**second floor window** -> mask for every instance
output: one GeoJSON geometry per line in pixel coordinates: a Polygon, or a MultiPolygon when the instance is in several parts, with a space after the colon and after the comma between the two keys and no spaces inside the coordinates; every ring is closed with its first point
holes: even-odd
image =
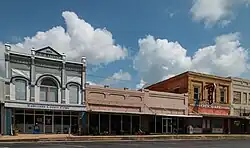
{"type": "Polygon", "coordinates": [[[200,96],[199,92],[199,89],[201,88],[198,87],[194,87],[194,101],[199,101],[199,96],[200,98],[199,94],[200,96]]]}
{"type": "Polygon", "coordinates": [[[25,101],[26,99],[26,90],[27,86],[26,88],[27,84],[26,86],[26,81],[21,79],[17,79],[17,81],[16,79],[14,83],[15,87],[15,99],[17,100],[21,100],[25,101]]]}
{"type": "Polygon", "coordinates": [[[247,93],[243,93],[242,104],[246,105],[247,103],[247,93]]]}
{"type": "Polygon", "coordinates": [[[236,104],[241,104],[241,92],[234,91],[233,94],[233,103],[236,104]]]}
{"type": "Polygon", "coordinates": [[[225,89],[220,89],[220,103],[226,103],[225,94],[225,89]]]}
{"type": "Polygon", "coordinates": [[[58,89],[57,85],[53,79],[49,78],[44,78],[46,79],[42,80],[40,87],[40,101],[49,102],[58,102],[58,89]]]}
{"type": "Polygon", "coordinates": [[[73,85],[69,85],[68,90],[69,88],[69,103],[72,104],[78,104],[79,102],[79,87],[76,85],[71,84],[73,85]]]}

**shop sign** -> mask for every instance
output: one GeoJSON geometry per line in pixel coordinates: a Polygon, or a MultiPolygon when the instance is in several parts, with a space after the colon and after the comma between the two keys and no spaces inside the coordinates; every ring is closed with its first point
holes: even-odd
{"type": "Polygon", "coordinates": [[[24,103],[5,102],[4,106],[6,107],[17,108],[28,108],[37,109],[58,110],[68,110],[83,111],[86,109],[84,106],[70,106],[60,105],[46,104],[42,104],[24,103]]]}
{"type": "Polygon", "coordinates": [[[200,107],[196,107],[190,106],[189,108],[189,112],[194,113],[192,112],[196,112],[200,114],[204,114],[217,115],[229,115],[229,111],[230,111],[229,109],[217,108],[210,108],[200,107]]]}
{"type": "Polygon", "coordinates": [[[216,105],[202,104],[194,105],[196,104],[190,104],[191,106],[196,107],[208,108],[219,109],[229,109],[227,110],[231,109],[228,107],[216,105]]]}
{"type": "Polygon", "coordinates": [[[35,108],[50,109],[56,109],[69,110],[70,108],[66,106],[54,105],[49,105],[35,104],[27,104],[27,107],[30,108],[35,108]]]}

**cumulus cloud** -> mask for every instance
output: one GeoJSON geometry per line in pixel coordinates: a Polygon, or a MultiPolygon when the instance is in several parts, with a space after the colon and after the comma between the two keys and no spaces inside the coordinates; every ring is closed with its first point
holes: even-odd
{"type": "Polygon", "coordinates": [[[111,33],[107,29],[94,28],[88,23],[84,20],[80,18],[73,12],[66,11],[61,14],[64,19],[66,24],[66,30],[61,26],[54,27],[47,31],[43,32],[44,31],[39,31],[32,37],[25,37],[23,42],[14,45],[22,49],[22,52],[30,52],[30,48],[41,48],[46,46],[50,46],[61,53],[65,53],[69,59],[80,59],[81,56],[86,56],[89,64],[98,64],[102,63],[107,64],[111,62],[125,58],[127,54],[127,50],[119,45],[116,45],[111,33]]]}
{"type": "Polygon", "coordinates": [[[143,80],[147,82],[151,83],[165,79],[187,70],[199,71],[200,72],[209,73],[226,76],[238,76],[247,71],[248,63],[248,52],[246,48],[241,47],[240,40],[240,33],[231,33],[216,37],[214,45],[209,46],[201,48],[196,51],[192,57],[186,55],[187,51],[188,50],[183,47],[177,42],[170,42],[165,39],[156,39],[152,36],[148,36],[145,38],[139,40],[139,51],[134,61],[134,67],[141,75],[143,80]]]}
{"type": "Polygon", "coordinates": [[[140,89],[144,88],[147,84],[143,79],[141,79],[139,84],[136,85],[136,89],[140,89]]]}
{"type": "Polygon", "coordinates": [[[125,72],[121,69],[119,71],[114,73],[113,75],[107,78],[102,82],[100,83],[104,85],[104,84],[107,85],[116,85],[120,83],[124,83],[125,82],[126,84],[128,80],[129,82],[132,78],[133,77],[129,74],[131,73],[125,72]]]}
{"type": "Polygon", "coordinates": [[[211,26],[217,23],[221,24],[223,26],[222,27],[230,23],[233,18],[234,15],[233,10],[235,7],[235,6],[243,4],[249,4],[250,1],[248,0],[193,0],[193,4],[190,10],[191,13],[194,21],[200,21],[204,22],[205,26],[211,26]]]}

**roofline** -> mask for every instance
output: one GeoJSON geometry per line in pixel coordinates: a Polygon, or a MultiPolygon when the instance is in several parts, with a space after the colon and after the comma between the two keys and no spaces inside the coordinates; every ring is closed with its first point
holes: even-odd
{"type": "Polygon", "coordinates": [[[245,78],[233,77],[227,77],[233,81],[239,81],[250,82],[250,80],[245,78]]]}
{"type": "Polygon", "coordinates": [[[34,50],[37,52],[39,52],[45,49],[49,48],[50,49],[59,55],[61,56],[63,55],[51,47],[49,46],[45,46],[47,47],[44,47],[40,49],[34,50]]]}
{"type": "MultiPolygon", "coordinates": [[[[27,57],[31,58],[32,56],[32,55],[28,53],[24,53],[13,51],[8,52],[11,54],[9,55],[14,55],[23,57],[27,57]]],[[[57,62],[63,62],[63,60],[61,59],[56,59],[47,57],[39,56],[35,55],[35,57],[34,55],[35,59],[49,60],[57,62]]],[[[73,64],[78,65],[83,65],[83,63],[79,62],[75,61],[77,62],[66,60],[65,63],[73,64]]]]}
{"type": "Polygon", "coordinates": [[[215,75],[202,73],[198,72],[191,71],[187,71],[182,73],[181,73],[168,79],[161,81],[146,87],[145,89],[149,89],[149,88],[154,86],[157,85],[161,84],[167,81],[171,81],[172,80],[180,77],[187,74],[189,75],[193,75],[202,77],[206,77],[214,79],[218,79],[231,82],[232,80],[231,78],[227,77],[223,77],[215,75]]]}
{"type": "Polygon", "coordinates": [[[211,74],[202,73],[198,72],[188,71],[188,74],[193,75],[199,76],[202,77],[208,77],[214,79],[218,79],[231,82],[231,79],[228,77],[224,77],[211,74]]]}
{"type": "Polygon", "coordinates": [[[145,88],[145,89],[149,89],[149,88],[154,86],[157,85],[158,85],[167,81],[171,81],[172,80],[180,77],[186,75],[184,74],[188,74],[188,71],[181,73],[168,79],[163,80],[156,83],[150,85],[146,87],[145,88]]]}

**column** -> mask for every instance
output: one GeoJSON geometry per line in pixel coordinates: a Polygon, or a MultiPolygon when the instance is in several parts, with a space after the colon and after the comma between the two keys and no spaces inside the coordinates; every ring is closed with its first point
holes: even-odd
{"type": "Polygon", "coordinates": [[[82,128],[82,129],[84,132],[84,134],[87,128],[86,124],[87,126],[87,112],[82,112],[82,118],[81,116],[82,120],[82,126],[81,124],[82,128]]]}
{"type": "Polygon", "coordinates": [[[133,129],[132,120],[132,114],[130,117],[130,134],[133,134],[133,130],[132,127],[133,129]]]}
{"type": "Polygon", "coordinates": [[[157,130],[156,127],[157,129],[156,121],[157,123],[156,114],[154,120],[155,120],[154,124],[155,123],[154,129],[156,134],[157,130]]]}
{"type": "Polygon", "coordinates": [[[54,133],[54,112],[53,110],[52,117],[52,122],[51,120],[52,124],[51,123],[52,126],[52,133],[54,133]]]}
{"type": "Polygon", "coordinates": [[[141,131],[141,115],[139,115],[139,128],[141,131]]]}
{"type": "Polygon", "coordinates": [[[121,127],[120,130],[123,131],[123,115],[121,115],[121,119],[120,123],[121,127]]]}
{"type": "Polygon", "coordinates": [[[228,134],[232,133],[231,132],[231,119],[228,119],[228,134]]]}
{"type": "Polygon", "coordinates": [[[0,104],[1,109],[0,107],[1,118],[1,122],[0,120],[1,126],[1,135],[5,134],[4,133],[5,127],[4,125],[5,125],[4,121],[5,121],[4,106],[3,104],[0,104]]]}
{"type": "Polygon", "coordinates": [[[30,76],[31,83],[30,88],[30,98],[26,98],[30,100],[27,101],[31,101],[34,102],[35,100],[35,92],[36,94],[35,89],[35,80],[36,82],[35,73],[35,51],[33,48],[31,51],[31,61],[30,76]]]}
{"type": "Polygon", "coordinates": [[[81,83],[82,87],[82,98],[81,102],[80,100],[81,104],[85,104],[85,90],[86,76],[86,65],[87,67],[86,57],[82,57],[81,61],[82,63],[82,67],[83,65],[82,70],[82,79],[81,77],[82,83],[81,81],[82,85],[81,83]]]}
{"type": "Polygon", "coordinates": [[[101,127],[100,122],[101,124],[100,119],[100,113],[98,113],[98,131],[100,134],[100,125],[101,127]]]}
{"type": "Polygon", "coordinates": [[[64,53],[63,56],[62,68],[61,75],[61,86],[62,84],[61,89],[61,98],[58,99],[60,99],[62,104],[65,104],[66,102],[65,92],[66,86],[66,72],[64,71],[66,71],[65,67],[66,63],[66,56],[64,53]]]}
{"type": "Polygon", "coordinates": [[[111,114],[109,114],[109,134],[111,134],[111,114]]]}
{"type": "Polygon", "coordinates": [[[12,131],[11,132],[12,128],[12,109],[8,108],[5,108],[5,129],[4,134],[7,135],[11,135],[12,131]]]}
{"type": "Polygon", "coordinates": [[[10,65],[10,57],[9,53],[11,50],[11,46],[9,44],[5,44],[5,78],[8,80],[6,81],[10,80],[11,75],[10,71],[11,73],[11,68],[9,67],[10,65]]]}

